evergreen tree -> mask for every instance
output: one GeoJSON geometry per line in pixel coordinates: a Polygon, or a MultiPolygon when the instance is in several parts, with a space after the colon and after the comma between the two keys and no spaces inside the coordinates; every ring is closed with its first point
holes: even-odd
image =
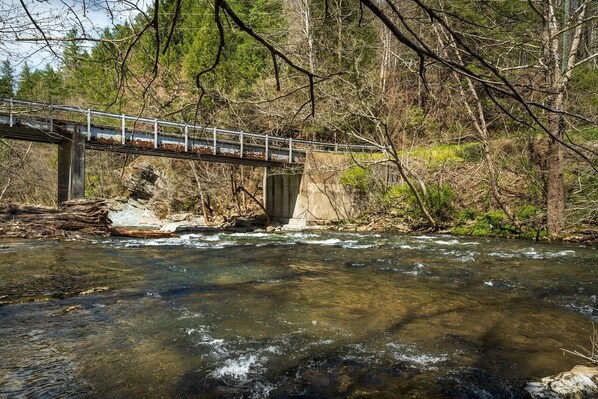
{"type": "Polygon", "coordinates": [[[14,88],[15,84],[14,77],[14,69],[11,64],[9,59],[5,59],[2,63],[0,70],[0,97],[14,97],[14,88]]]}
{"type": "Polygon", "coordinates": [[[41,78],[38,83],[39,93],[41,100],[49,102],[61,102],[66,96],[65,88],[63,82],[63,78],[60,73],[48,64],[42,72],[41,70],[41,78]]]}
{"type": "MultiPolygon", "coordinates": [[[[68,73],[69,71],[72,73],[76,72],[81,66],[81,62],[84,55],[84,51],[81,45],[75,40],[68,42],[63,52],[63,56],[65,65],[68,73]]],[[[67,39],[74,39],[78,36],[77,33],[77,29],[71,29],[67,34],[67,39]]]]}
{"type": "Polygon", "coordinates": [[[33,78],[33,74],[27,62],[26,61],[23,67],[19,76],[18,84],[18,88],[16,93],[17,97],[23,99],[27,99],[32,98],[35,88],[35,83],[33,78]]]}

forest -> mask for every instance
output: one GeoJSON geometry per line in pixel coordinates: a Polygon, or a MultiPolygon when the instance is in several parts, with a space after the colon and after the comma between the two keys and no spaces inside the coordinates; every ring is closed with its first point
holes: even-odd
{"type": "MultiPolygon", "coordinates": [[[[0,97],[40,101],[295,138],[379,146],[378,156],[348,154],[354,165],[343,170],[340,181],[353,196],[358,212],[352,220],[338,222],[387,230],[441,230],[461,234],[532,238],[596,236],[598,225],[598,0],[457,0],[399,0],[389,1],[347,0],[157,0],[145,8],[135,5],[130,19],[93,30],[76,18],[61,20],[33,10],[33,2],[3,9],[3,41],[37,46],[53,53],[47,63],[34,66],[29,58],[1,48],[5,54],[0,73],[0,97]]],[[[261,208],[243,193],[261,198],[261,169],[192,161],[144,159],[158,168],[165,182],[152,205],[160,216],[182,211],[202,214],[213,221],[260,214],[261,208]]],[[[0,201],[51,205],[56,202],[56,149],[47,145],[0,140],[0,201]]],[[[87,151],[86,196],[115,198],[123,195],[125,170],[139,162],[134,156],[87,151]]],[[[101,11],[118,12],[116,2],[106,2],[101,11]]],[[[77,14],[76,9],[68,9],[64,15],[77,14]]]]}

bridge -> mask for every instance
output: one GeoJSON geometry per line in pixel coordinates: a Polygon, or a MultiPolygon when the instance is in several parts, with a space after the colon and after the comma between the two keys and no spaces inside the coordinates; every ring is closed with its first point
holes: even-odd
{"type": "MultiPolygon", "coordinates": [[[[305,163],[307,154],[314,152],[377,152],[380,148],[372,146],[310,141],[206,126],[120,114],[82,108],[5,98],[0,98],[0,138],[54,144],[58,145],[58,202],[85,196],[85,149],[141,155],[186,159],[267,167],[301,166],[305,163]]],[[[268,189],[271,198],[278,191],[268,189]]],[[[286,192],[279,195],[288,196],[286,192]]]]}

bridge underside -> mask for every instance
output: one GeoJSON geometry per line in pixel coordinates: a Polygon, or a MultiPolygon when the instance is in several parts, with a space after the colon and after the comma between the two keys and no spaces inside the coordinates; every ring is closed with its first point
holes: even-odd
{"type": "Polygon", "coordinates": [[[87,149],[126,154],[153,156],[163,157],[177,159],[182,159],[231,164],[261,167],[279,167],[284,166],[280,162],[266,161],[260,159],[246,158],[239,158],[238,156],[218,155],[193,152],[176,152],[168,150],[149,148],[140,148],[131,146],[127,144],[123,145],[107,143],[91,143],[88,142],[84,144],[87,149]]]}
{"type": "Polygon", "coordinates": [[[85,149],[127,154],[173,158],[264,167],[264,205],[271,217],[282,221],[295,220],[339,220],[351,214],[352,205],[343,187],[339,183],[339,173],[329,170],[326,165],[341,166],[336,170],[344,170],[351,165],[340,165],[346,157],[335,155],[339,152],[368,152],[379,151],[379,147],[313,141],[199,125],[94,110],[13,99],[0,98],[0,138],[52,144],[58,146],[58,201],[85,197],[85,149]]]}
{"type": "Polygon", "coordinates": [[[254,143],[242,143],[221,140],[217,143],[204,137],[187,137],[182,144],[179,137],[166,135],[159,137],[143,132],[124,131],[121,135],[112,128],[92,126],[89,133],[87,127],[71,122],[64,124],[57,121],[41,121],[21,123],[13,120],[12,127],[0,116],[0,138],[58,145],[58,202],[85,197],[85,149],[92,150],[213,162],[265,167],[264,190],[264,205],[271,219],[287,222],[291,220],[339,220],[351,214],[351,206],[341,186],[337,187],[338,176],[326,171],[317,170],[316,165],[329,163],[335,159],[333,154],[325,155],[308,152],[260,146],[254,143]],[[288,171],[267,172],[289,166],[296,166],[288,171]]]}
{"type": "MultiPolygon", "coordinates": [[[[199,151],[178,151],[171,148],[151,148],[135,145],[131,142],[123,144],[103,140],[95,141],[88,141],[86,133],[80,133],[78,129],[65,129],[58,125],[52,127],[53,132],[20,125],[12,127],[0,124],[0,138],[57,145],[58,149],[58,203],[72,199],[85,197],[85,149],[127,154],[166,157],[177,159],[199,160],[203,161],[234,164],[268,168],[273,167],[279,168],[289,166],[290,164],[275,160],[266,160],[247,157],[242,157],[226,154],[217,154],[203,153],[199,151]]],[[[301,165],[295,163],[295,167],[301,169],[301,165]]],[[[226,146],[226,143],[218,143],[222,146],[226,146]]],[[[197,145],[201,140],[195,140],[197,145]]],[[[253,149],[249,145],[249,150],[253,149]]]]}

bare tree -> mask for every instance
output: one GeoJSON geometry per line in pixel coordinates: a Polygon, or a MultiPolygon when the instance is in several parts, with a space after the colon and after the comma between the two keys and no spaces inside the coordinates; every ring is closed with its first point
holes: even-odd
{"type": "MultiPolygon", "coordinates": [[[[587,63],[596,63],[598,52],[595,42],[598,7],[595,0],[531,0],[520,5],[529,21],[530,34],[520,39],[507,30],[511,25],[501,26],[501,20],[477,22],[456,10],[444,7],[440,1],[409,0],[355,0],[353,6],[361,12],[360,25],[370,19],[382,24],[395,40],[411,52],[417,60],[417,69],[423,88],[427,86],[426,70],[432,66],[440,67],[465,80],[466,90],[475,99],[470,112],[479,127],[478,134],[485,135],[484,110],[480,109],[479,92],[515,122],[544,133],[548,137],[547,172],[547,227],[551,235],[557,235],[564,228],[565,206],[563,167],[563,150],[567,149],[583,159],[596,171],[595,152],[576,143],[566,135],[565,128],[568,123],[582,122],[596,124],[595,118],[576,114],[567,108],[567,91],[575,69],[587,63]],[[429,33],[433,27],[443,34],[452,51],[437,47],[438,36],[429,33]],[[506,44],[486,46],[490,40],[499,41],[493,35],[498,30],[506,44]],[[520,59],[526,63],[503,65],[506,59],[518,61],[520,59]],[[531,39],[539,46],[534,47],[520,41],[531,39]],[[520,51],[521,57],[506,57],[513,51],[520,51]],[[538,78],[537,70],[543,71],[542,79],[538,78]],[[521,80],[525,74],[526,84],[521,80]]],[[[219,40],[212,64],[197,74],[195,80],[198,91],[198,109],[206,94],[204,78],[220,65],[227,42],[225,26],[232,26],[248,35],[271,54],[276,88],[281,89],[281,64],[306,78],[309,100],[300,109],[310,104],[312,117],[316,111],[316,95],[315,86],[342,71],[318,71],[313,46],[315,41],[310,0],[298,0],[302,14],[304,31],[308,44],[308,65],[304,66],[285,51],[284,47],[253,28],[238,14],[227,0],[214,0],[212,10],[219,40]]],[[[147,13],[139,4],[128,2],[106,2],[105,9],[112,17],[118,7],[127,7],[141,22],[114,57],[120,65],[121,84],[124,89],[127,78],[142,89],[142,109],[158,96],[151,90],[162,67],[162,60],[180,16],[176,11],[168,17],[170,29],[160,29],[160,3],[156,0],[152,5],[152,13],[147,13]],[[131,70],[128,63],[133,49],[140,46],[145,35],[153,36],[154,54],[148,54],[153,64],[141,73],[131,70]]],[[[54,46],[66,40],[51,24],[48,14],[36,13],[31,2],[20,0],[20,13],[27,21],[8,33],[17,39],[40,43],[42,48],[61,56],[54,46]]],[[[68,23],[82,27],[83,37],[69,39],[91,42],[99,40],[90,31],[81,13],[65,4],[65,13],[71,17],[68,23]]],[[[487,7],[486,2],[471,2],[472,6],[487,7]]],[[[382,79],[387,73],[385,64],[381,72],[382,79]]],[[[385,40],[385,55],[391,45],[385,40]]],[[[324,1],[327,15],[329,0],[324,1]]],[[[517,19],[517,14],[506,18],[517,19]]],[[[0,32],[6,35],[6,26],[0,32]]],[[[14,13],[14,6],[8,13],[14,13]]]]}

